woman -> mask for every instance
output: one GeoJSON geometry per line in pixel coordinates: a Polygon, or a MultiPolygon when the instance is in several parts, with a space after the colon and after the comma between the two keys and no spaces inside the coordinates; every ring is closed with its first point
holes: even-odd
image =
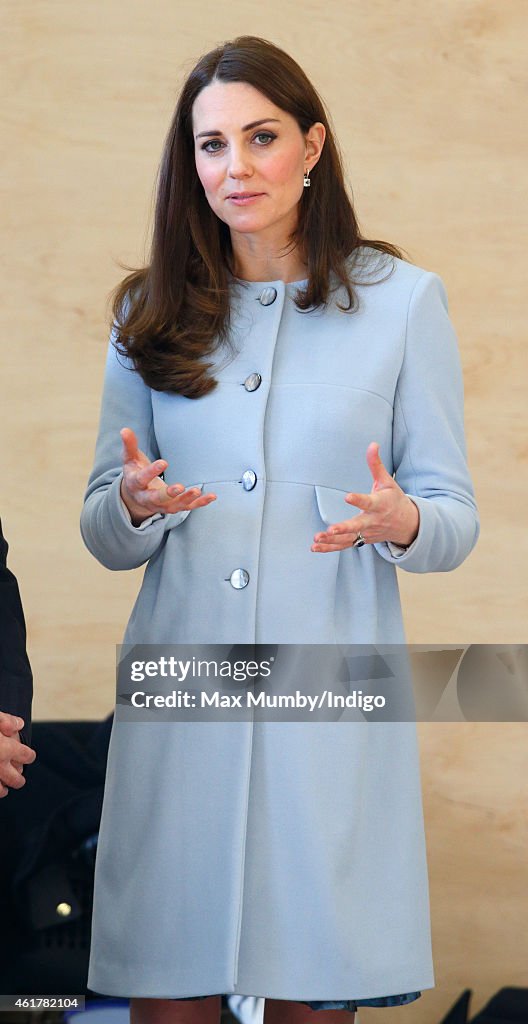
{"type": "MultiPolygon", "coordinates": [[[[441,278],[406,261],[394,245],[362,238],[345,185],[338,151],[323,104],[302,70],[288,55],[265,40],[244,35],[203,56],[184,83],[162,156],[150,266],[131,273],[116,290],[98,441],[80,524],[85,543],[102,564],[117,571],[149,563],[125,636],[126,644],[403,644],[404,634],[395,565],[412,572],[449,571],[459,566],[475,545],[480,527],[466,460],[460,360],[441,278]]],[[[130,997],[134,1023],[218,1021],[221,992],[265,997],[265,1023],[352,1019],[357,1005],[398,1005],[434,986],[416,727],[412,721],[249,721],[145,723],[131,720],[113,724],[98,853],[89,987],[99,992],[130,997]]]]}

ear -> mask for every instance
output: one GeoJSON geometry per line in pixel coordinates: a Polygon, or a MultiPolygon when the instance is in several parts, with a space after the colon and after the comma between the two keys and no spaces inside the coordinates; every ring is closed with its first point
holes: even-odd
{"type": "Polygon", "coordinates": [[[305,164],[311,170],[315,166],[319,159],[322,151],[326,135],[326,128],[322,122],[315,122],[310,128],[305,136],[306,143],[305,150],[305,164]]]}

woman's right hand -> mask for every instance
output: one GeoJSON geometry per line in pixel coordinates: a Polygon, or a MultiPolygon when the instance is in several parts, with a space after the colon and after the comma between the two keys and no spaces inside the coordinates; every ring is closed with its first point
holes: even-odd
{"type": "Polygon", "coordinates": [[[121,483],[121,496],[130,513],[133,525],[138,526],[142,521],[159,512],[174,513],[193,509],[210,504],[217,496],[213,493],[202,495],[198,487],[185,488],[183,484],[178,483],[168,486],[158,476],[167,468],[168,464],[165,460],[149,461],[147,457],[138,447],[137,437],[131,428],[123,428],[120,432],[123,443],[123,479],[121,483]]]}

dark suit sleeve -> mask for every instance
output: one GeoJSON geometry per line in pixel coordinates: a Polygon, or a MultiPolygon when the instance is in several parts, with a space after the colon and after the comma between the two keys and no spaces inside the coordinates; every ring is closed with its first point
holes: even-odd
{"type": "Polygon", "coordinates": [[[3,535],[0,519],[0,710],[23,718],[25,723],[20,735],[21,742],[31,745],[31,713],[33,690],[33,677],[26,649],[26,625],[17,580],[6,564],[7,560],[8,545],[3,535]]]}

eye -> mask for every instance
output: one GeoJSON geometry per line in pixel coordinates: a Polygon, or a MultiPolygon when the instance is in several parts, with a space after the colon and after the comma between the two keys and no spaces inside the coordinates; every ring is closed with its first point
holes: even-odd
{"type": "Polygon", "coordinates": [[[202,145],[201,148],[203,151],[210,152],[216,152],[219,150],[209,150],[208,148],[211,144],[215,142],[219,142],[221,140],[216,139],[212,139],[202,145]]]}
{"type": "Polygon", "coordinates": [[[260,138],[264,137],[265,138],[269,141],[273,141],[272,140],[277,137],[272,133],[270,132],[260,132],[256,134],[254,138],[260,138]]]}
{"type": "MultiPolygon", "coordinates": [[[[220,139],[212,139],[200,146],[202,150],[211,153],[217,153],[224,146],[220,139]],[[214,143],[219,143],[220,148],[208,149],[214,143]]],[[[257,147],[263,148],[271,143],[276,137],[274,133],[266,131],[262,131],[255,134],[252,141],[263,138],[266,140],[264,144],[259,143],[257,147]]]]}

